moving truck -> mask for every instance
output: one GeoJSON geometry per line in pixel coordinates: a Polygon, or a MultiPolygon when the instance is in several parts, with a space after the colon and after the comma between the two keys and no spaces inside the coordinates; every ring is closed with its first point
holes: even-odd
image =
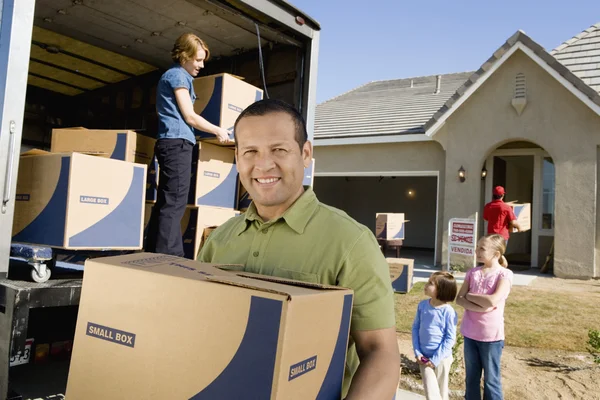
{"type": "Polygon", "coordinates": [[[157,128],[155,105],[156,87],[161,74],[172,65],[170,51],[177,37],[186,32],[193,32],[206,41],[210,49],[211,57],[199,77],[228,73],[262,90],[265,97],[281,99],[296,106],[306,118],[310,141],[313,137],[318,54],[320,27],[318,23],[285,0],[107,0],[99,1],[77,0],[2,0],[1,5],[0,42],[0,208],[0,296],[7,311],[0,315],[0,360],[0,397],[4,398],[8,391],[8,370],[11,357],[24,362],[27,334],[26,318],[14,325],[12,316],[27,314],[24,308],[76,304],[80,280],[70,280],[52,286],[8,280],[14,210],[21,148],[50,151],[53,130],[73,128],[132,131],[149,138],[155,137],[157,128]],[[36,304],[6,299],[20,299],[18,292],[28,290],[36,304]],[[63,290],[66,301],[60,302],[63,290]]]}

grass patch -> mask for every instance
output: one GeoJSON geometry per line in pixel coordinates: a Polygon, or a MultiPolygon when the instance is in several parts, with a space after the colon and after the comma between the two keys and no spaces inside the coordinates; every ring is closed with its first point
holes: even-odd
{"type": "MultiPolygon", "coordinates": [[[[506,304],[505,315],[505,324],[506,344],[512,346],[562,350],[580,352],[587,352],[588,329],[600,329],[600,319],[597,308],[600,303],[600,293],[588,292],[560,292],[517,286],[512,289],[506,304]]],[[[396,294],[396,327],[398,332],[411,333],[412,324],[416,311],[418,303],[427,297],[423,294],[424,282],[417,282],[409,294],[396,294]]],[[[453,303],[452,305],[459,315],[459,325],[465,309],[453,303]]]]}

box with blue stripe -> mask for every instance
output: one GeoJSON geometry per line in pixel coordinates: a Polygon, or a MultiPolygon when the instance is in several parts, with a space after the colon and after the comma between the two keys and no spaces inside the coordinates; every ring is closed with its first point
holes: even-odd
{"type": "MultiPolygon", "coordinates": [[[[249,84],[236,76],[224,73],[210,76],[196,78],[193,83],[196,96],[194,107],[195,112],[200,115],[213,124],[226,129],[230,132],[230,138],[233,139],[233,129],[236,119],[243,110],[253,103],[263,98],[263,90],[249,84]]],[[[204,131],[196,130],[196,136],[198,140],[204,140],[215,143],[219,143],[214,135],[204,131]]]]}
{"type": "Polygon", "coordinates": [[[188,204],[199,206],[207,206],[234,209],[237,201],[238,177],[238,173],[235,164],[235,154],[233,149],[199,141],[195,146],[193,152],[192,173],[188,204]]]}
{"type": "Polygon", "coordinates": [[[138,253],[124,256],[92,259],[86,261],[84,278],[66,395],[70,399],[186,399],[205,400],[228,399],[303,400],[309,399],[339,400],[341,396],[353,297],[351,290],[224,270],[216,267],[239,269],[243,266],[218,266],[160,254],[138,253]]]}
{"type": "Polygon", "coordinates": [[[69,249],[142,249],[142,237],[146,171],[146,165],[132,163],[77,153],[56,154],[36,150],[22,154],[20,161],[12,241],[69,249]]]}
{"type": "Polygon", "coordinates": [[[400,293],[409,293],[413,286],[413,280],[414,260],[405,258],[386,258],[390,272],[390,277],[394,291],[400,293]]]}
{"type": "Polygon", "coordinates": [[[155,202],[157,197],[158,175],[158,164],[154,154],[156,139],[148,137],[130,130],[100,130],[78,127],[72,128],[52,129],[51,152],[56,153],[63,153],[76,152],[86,154],[95,155],[112,159],[138,163],[147,165],[146,190],[146,201],[155,202]]]}
{"type": "Polygon", "coordinates": [[[401,240],[405,239],[405,228],[407,220],[405,220],[404,213],[376,213],[376,238],[386,240],[401,240]]]}
{"type": "MultiPolygon", "coordinates": [[[[206,228],[217,227],[234,217],[240,214],[238,210],[204,206],[197,207],[191,206],[187,206],[183,217],[181,221],[181,231],[185,258],[192,259],[196,259],[198,253],[203,240],[204,232],[206,228]]],[[[147,203],[145,207],[144,222],[144,231],[146,235],[152,212],[154,204],[147,203]]]]}

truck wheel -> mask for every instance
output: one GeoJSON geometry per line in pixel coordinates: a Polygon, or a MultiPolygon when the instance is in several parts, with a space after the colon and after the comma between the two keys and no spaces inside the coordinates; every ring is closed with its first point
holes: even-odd
{"type": "Polygon", "coordinates": [[[41,283],[48,281],[51,275],[51,271],[49,268],[45,268],[43,273],[39,274],[37,270],[33,267],[31,270],[31,277],[34,282],[41,283]]]}

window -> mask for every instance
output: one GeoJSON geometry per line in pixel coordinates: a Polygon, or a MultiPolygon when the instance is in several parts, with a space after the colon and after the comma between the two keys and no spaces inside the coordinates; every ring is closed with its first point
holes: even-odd
{"type": "Polygon", "coordinates": [[[542,172],[542,208],[541,229],[550,230],[554,228],[555,190],[555,165],[551,157],[546,157],[543,159],[542,172]]]}

